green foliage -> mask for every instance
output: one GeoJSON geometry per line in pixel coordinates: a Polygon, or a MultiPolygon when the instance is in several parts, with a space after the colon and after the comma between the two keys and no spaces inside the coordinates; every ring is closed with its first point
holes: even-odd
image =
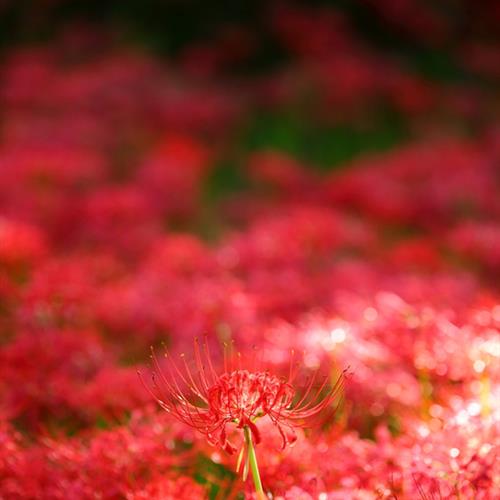
{"type": "MultiPolygon", "coordinates": [[[[195,465],[194,479],[200,484],[204,485],[207,490],[207,495],[210,500],[216,500],[225,498],[229,498],[230,494],[235,494],[233,490],[238,477],[235,473],[221,464],[215,462],[205,455],[199,453],[196,458],[195,465]]],[[[244,498],[243,496],[239,497],[237,496],[234,498],[244,498]]]]}
{"type": "Polygon", "coordinates": [[[387,150],[403,141],[408,135],[405,127],[397,116],[380,116],[373,124],[361,127],[353,124],[331,125],[319,125],[311,120],[303,119],[293,115],[279,114],[261,114],[256,116],[250,125],[243,139],[243,144],[246,149],[250,150],[277,149],[288,153],[308,164],[326,170],[337,167],[363,153],[387,150]]]}

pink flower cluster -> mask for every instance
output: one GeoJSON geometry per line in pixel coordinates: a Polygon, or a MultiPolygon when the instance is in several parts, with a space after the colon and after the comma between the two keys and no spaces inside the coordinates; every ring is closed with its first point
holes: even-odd
{"type": "MultiPolygon", "coordinates": [[[[163,62],[132,49],[105,49],[74,62],[65,43],[10,51],[1,63],[0,210],[0,499],[147,499],[252,498],[253,487],[236,474],[238,456],[230,454],[238,427],[249,427],[255,439],[264,490],[275,499],[494,499],[500,490],[500,137],[494,86],[474,82],[444,83],[422,77],[361,38],[344,13],[328,8],[294,7],[280,1],[269,8],[267,29],[288,55],[287,64],[264,75],[231,78],[231,69],[258,50],[259,39],[232,26],[211,41],[187,48],[174,60],[163,62]],[[293,110],[318,128],[342,125],[368,129],[380,106],[402,115],[413,139],[389,151],[362,154],[334,170],[322,172],[295,155],[268,147],[250,152],[238,142],[254,112],[293,110]],[[163,410],[141,384],[137,369],[149,385],[150,346],[163,353],[163,342],[174,360],[192,353],[195,337],[204,337],[212,353],[234,340],[245,360],[260,357],[268,370],[225,370],[217,354],[207,376],[205,360],[197,359],[195,369],[167,379],[168,395],[153,391],[163,410]],[[301,400],[291,381],[277,376],[289,368],[292,351],[307,381],[322,367],[333,383],[349,365],[351,374],[330,394],[326,385],[309,389],[319,400],[301,400]],[[210,189],[221,163],[234,160],[247,183],[242,191],[221,194],[214,202],[210,189]],[[309,429],[294,423],[336,405],[332,418],[309,429]]],[[[409,38],[440,47],[452,42],[456,28],[439,9],[415,0],[359,2],[395,29],[407,28],[409,38]]],[[[498,68],[492,62],[500,47],[492,41],[465,40],[453,49],[457,64],[491,83],[498,82],[498,68]]],[[[489,17],[472,9],[471,33],[489,17]]],[[[500,11],[493,5],[485,8],[491,21],[500,11]]]]}

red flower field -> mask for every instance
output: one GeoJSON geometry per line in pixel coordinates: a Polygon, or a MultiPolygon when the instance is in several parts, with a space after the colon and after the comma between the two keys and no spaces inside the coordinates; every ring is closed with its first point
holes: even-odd
{"type": "Polygon", "coordinates": [[[362,28],[340,7],[269,2],[258,30],[226,21],[209,37],[194,40],[166,58],[127,42],[116,42],[100,28],[76,25],[42,42],[8,46],[2,54],[0,88],[0,499],[282,499],[293,500],[458,499],[493,500],[500,496],[500,42],[493,35],[500,24],[500,9],[489,1],[477,13],[473,1],[443,2],[468,14],[461,20],[418,0],[363,2],[355,0],[347,4],[365,10],[392,34],[433,53],[446,54],[451,74],[433,75],[386,46],[367,41],[362,28]],[[267,42],[279,48],[279,62],[251,72],[267,42]]]}

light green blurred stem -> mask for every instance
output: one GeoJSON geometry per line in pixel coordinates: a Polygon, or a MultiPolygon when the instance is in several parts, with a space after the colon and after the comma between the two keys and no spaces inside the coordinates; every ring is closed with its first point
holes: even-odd
{"type": "Polygon", "coordinates": [[[250,430],[248,426],[244,426],[244,433],[245,441],[247,445],[248,453],[248,458],[256,492],[259,500],[263,500],[267,498],[266,497],[263,489],[258,466],[257,459],[250,430]]]}

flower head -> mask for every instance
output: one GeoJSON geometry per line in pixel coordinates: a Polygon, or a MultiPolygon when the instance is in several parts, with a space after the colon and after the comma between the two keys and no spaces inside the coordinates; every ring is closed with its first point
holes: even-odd
{"type": "Polygon", "coordinates": [[[256,368],[255,357],[248,364],[251,368],[242,367],[242,356],[224,353],[224,369],[222,373],[216,371],[206,342],[194,341],[194,367],[190,367],[185,356],[181,355],[179,364],[166,350],[166,368],[162,369],[156,354],[152,352],[153,365],[152,386],[145,385],[162,408],[178,419],[205,435],[210,444],[221,447],[229,453],[235,453],[236,447],[228,440],[228,425],[232,424],[237,429],[249,431],[256,445],[262,440],[257,424],[259,418],[268,417],[281,434],[283,448],[296,441],[295,427],[311,427],[316,417],[323,416],[325,411],[341,394],[345,371],[332,385],[328,376],[320,377],[317,372],[308,377],[300,391],[297,383],[298,363],[294,363],[294,356],[292,351],[288,377],[279,377],[261,366],[256,368]]]}

